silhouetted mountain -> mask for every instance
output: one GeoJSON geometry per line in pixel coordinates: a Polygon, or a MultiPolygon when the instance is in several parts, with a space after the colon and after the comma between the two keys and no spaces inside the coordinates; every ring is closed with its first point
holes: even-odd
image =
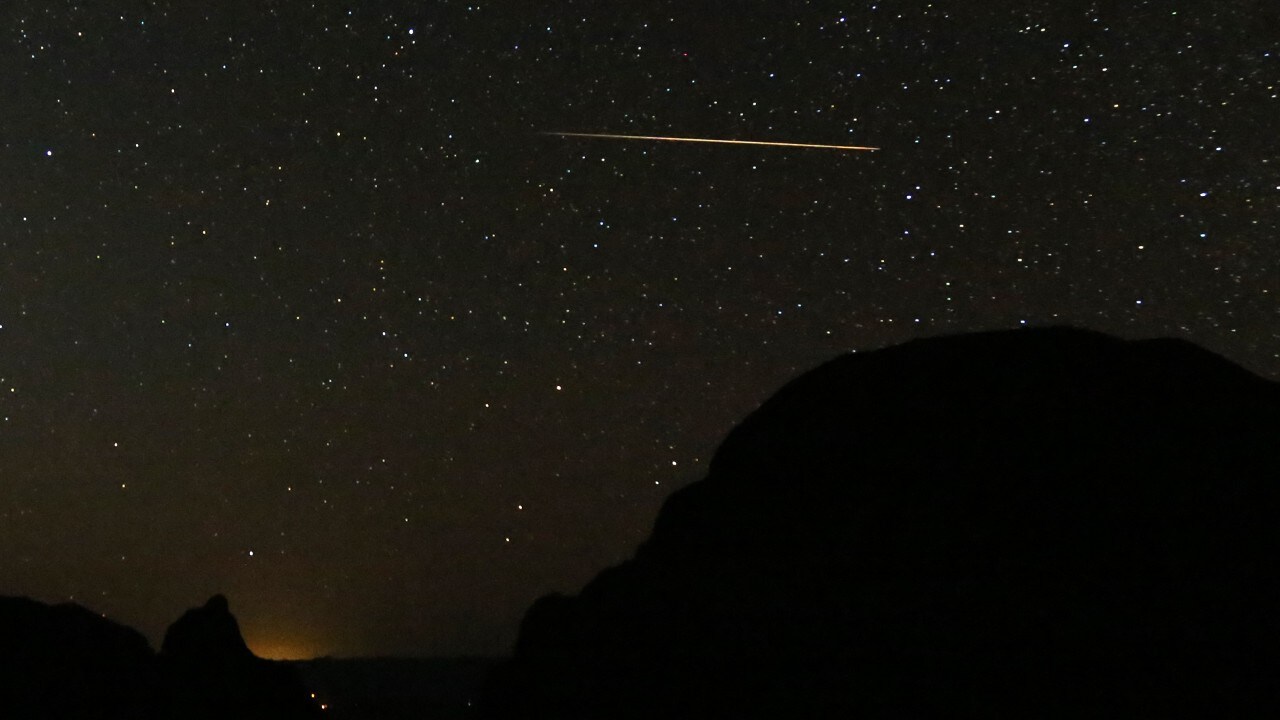
{"type": "Polygon", "coordinates": [[[236,620],[229,610],[229,603],[223,595],[215,595],[202,607],[188,610],[167,629],[160,653],[168,660],[184,663],[207,664],[213,663],[231,665],[242,664],[253,657],[241,634],[236,620]]]}
{"type": "Polygon", "coordinates": [[[48,605],[24,598],[0,597],[0,717],[25,718],[87,718],[150,717],[154,715],[155,659],[144,637],[134,630],[108,620],[75,604],[48,605]]]}
{"type": "Polygon", "coordinates": [[[671,495],[635,559],[601,573],[576,597],[544,596],[525,617],[513,660],[494,673],[484,693],[484,712],[489,718],[862,717],[1220,716],[1280,707],[1280,569],[1280,488],[1280,388],[1188,343],[1176,340],[1124,341],[1080,330],[1046,329],[937,338],[838,358],[792,381],[729,434],[704,478],[671,495]]]}
{"type": "Polygon", "coordinates": [[[206,718],[250,718],[275,719],[319,717],[319,710],[300,681],[296,669],[289,663],[268,661],[254,656],[245,643],[225,597],[216,594],[202,607],[189,610],[166,631],[160,655],[171,707],[183,709],[183,716],[194,720],[206,718]]]}
{"type": "Polygon", "coordinates": [[[261,718],[288,720],[321,716],[290,664],[258,659],[247,649],[224,597],[216,596],[203,607],[189,611],[167,631],[162,653],[156,656],[140,633],[72,604],[51,606],[27,599],[0,597],[0,718],[53,718],[231,720],[261,718]]]}

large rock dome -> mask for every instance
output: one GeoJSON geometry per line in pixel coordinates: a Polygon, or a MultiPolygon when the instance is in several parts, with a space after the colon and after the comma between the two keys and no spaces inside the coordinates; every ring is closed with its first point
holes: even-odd
{"type": "Polygon", "coordinates": [[[543,597],[528,611],[513,660],[492,677],[484,701],[488,717],[1002,717],[1216,713],[1276,706],[1280,607],[1280,387],[1182,340],[1125,341],[1085,330],[1041,329],[936,338],[838,358],[790,382],[728,435],[705,477],[670,496],[635,559],[599,574],[577,597],[543,597]]]}

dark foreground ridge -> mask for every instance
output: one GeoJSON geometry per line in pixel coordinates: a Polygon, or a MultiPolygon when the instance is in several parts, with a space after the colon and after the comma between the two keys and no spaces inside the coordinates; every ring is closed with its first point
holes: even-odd
{"type": "Polygon", "coordinates": [[[245,645],[225,597],[215,596],[204,607],[190,610],[167,631],[161,653],[156,655],[139,632],[103,618],[75,604],[48,605],[23,598],[0,597],[0,717],[55,719],[119,719],[181,718],[193,720],[271,719],[298,720],[322,716],[289,664],[268,661],[255,657],[245,645]]]}
{"type": "Polygon", "coordinates": [[[838,358],[792,381],[730,433],[713,459],[707,477],[675,493],[662,508],[651,536],[631,561],[602,573],[576,597],[548,596],[533,604],[523,623],[514,658],[491,677],[482,706],[488,718],[1211,716],[1280,708],[1280,568],[1280,388],[1184,341],[1125,341],[1076,329],[1043,329],[946,337],[838,358]]]}

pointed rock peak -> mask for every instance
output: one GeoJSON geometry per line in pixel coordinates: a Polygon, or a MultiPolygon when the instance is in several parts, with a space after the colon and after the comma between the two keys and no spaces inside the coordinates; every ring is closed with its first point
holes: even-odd
{"type": "Polygon", "coordinates": [[[210,598],[202,607],[190,609],[167,630],[162,646],[161,654],[168,657],[192,661],[222,661],[247,659],[254,657],[243,639],[235,617],[230,613],[229,604],[225,596],[218,594],[210,598]]]}

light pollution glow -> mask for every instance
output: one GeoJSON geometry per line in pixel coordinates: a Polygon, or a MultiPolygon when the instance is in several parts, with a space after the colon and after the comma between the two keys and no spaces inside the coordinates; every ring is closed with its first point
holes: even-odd
{"type": "Polygon", "coordinates": [[[246,632],[245,640],[248,647],[255,656],[270,660],[307,660],[323,656],[328,653],[319,644],[297,639],[287,638],[253,637],[246,632]]]}

